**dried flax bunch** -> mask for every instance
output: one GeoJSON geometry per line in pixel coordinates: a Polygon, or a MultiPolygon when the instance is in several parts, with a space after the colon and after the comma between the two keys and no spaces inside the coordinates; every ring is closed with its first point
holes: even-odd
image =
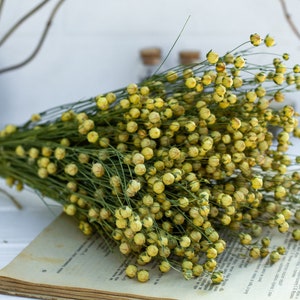
{"type": "Polygon", "coordinates": [[[221,57],[213,51],[208,52],[206,61],[190,66],[179,66],[136,84],[83,101],[58,107],[33,116],[31,120],[22,126],[7,125],[0,135],[0,176],[6,178],[7,184],[21,190],[24,184],[44,196],[54,199],[63,205],[65,213],[77,219],[80,228],[87,236],[96,230],[106,238],[115,240],[124,255],[132,254],[136,256],[136,265],[128,265],[126,274],[143,282],[150,278],[145,265],[156,258],[161,272],[167,272],[172,268],[179,270],[186,279],[206,274],[215,284],[223,281],[223,273],[217,269],[218,256],[226,249],[226,241],[220,234],[227,227],[249,251],[249,255],[254,258],[269,256],[271,263],[276,262],[284,251],[283,247],[273,250],[268,247],[271,240],[261,234],[264,226],[276,227],[279,232],[289,234],[296,240],[300,240],[299,217],[300,172],[295,167],[300,160],[287,154],[291,136],[300,137],[297,115],[292,106],[282,104],[279,109],[272,108],[272,103],[284,101],[286,91],[300,90],[300,64],[287,68],[288,54],[272,57],[271,63],[259,65],[253,61],[260,55],[254,53],[257,48],[274,45],[274,40],[270,35],[263,39],[257,34],[253,34],[247,42],[221,57]]]}

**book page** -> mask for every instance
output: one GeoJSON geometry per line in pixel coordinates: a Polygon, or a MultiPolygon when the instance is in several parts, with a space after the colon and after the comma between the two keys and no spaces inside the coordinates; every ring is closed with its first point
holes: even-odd
{"type": "MultiPolygon", "coordinates": [[[[125,276],[125,269],[128,264],[134,262],[133,257],[124,257],[115,246],[96,235],[86,237],[80,232],[75,223],[69,216],[61,215],[11,263],[0,272],[0,287],[3,292],[4,280],[6,286],[13,286],[12,282],[6,278],[13,278],[23,281],[37,283],[43,288],[48,285],[70,287],[65,294],[66,300],[71,291],[78,294],[78,298],[72,294],[70,299],[123,299],[119,297],[113,298],[113,295],[121,295],[134,299],[162,298],[171,299],[190,299],[205,295],[205,300],[213,300],[220,296],[224,299],[232,299],[233,294],[245,299],[300,299],[300,243],[291,240],[288,236],[277,234],[272,241],[273,248],[284,244],[288,253],[283,255],[280,261],[272,265],[268,263],[268,258],[256,260],[248,258],[245,249],[235,242],[236,239],[228,240],[228,249],[219,257],[219,269],[224,271],[225,279],[220,285],[211,285],[208,275],[186,281],[180,272],[173,270],[163,275],[159,272],[155,263],[144,267],[150,271],[150,280],[145,283],[140,283],[125,276]],[[86,290],[86,295],[90,294],[90,298],[86,297],[80,298],[80,289],[86,290]],[[90,290],[99,290],[97,294],[102,296],[98,298],[90,290]]],[[[58,300],[60,292],[56,288],[56,296],[58,300]]]]}

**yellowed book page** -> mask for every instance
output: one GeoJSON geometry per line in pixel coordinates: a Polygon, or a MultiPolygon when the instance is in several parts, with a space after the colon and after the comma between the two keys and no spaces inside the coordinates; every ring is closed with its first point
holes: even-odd
{"type": "MultiPolygon", "coordinates": [[[[74,221],[65,215],[61,215],[11,263],[0,272],[0,276],[15,278],[21,281],[31,282],[37,284],[41,284],[41,288],[45,288],[49,285],[55,285],[65,289],[66,299],[97,299],[91,290],[98,290],[99,299],[105,299],[104,294],[113,299],[113,295],[121,295],[139,299],[155,298],[180,299],[196,299],[205,295],[204,300],[225,299],[232,299],[234,294],[242,299],[295,299],[300,299],[300,243],[293,241],[286,235],[276,234],[272,240],[272,247],[283,245],[287,248],[287,254],[282,256],[281,260],[277,263],[272,265],[268,263],[268,258],[256,260],[248,258],[246,250],[236,243],[236,238],[227,237],[228,243],[228,249],[220,256],[219,265],[225,275],[225,281],[218,285],[211,285],[208,276],[187,280],[183,279],[182,274],[174,270],[164,275],[159,272],[156,263],[145,267],[150,271],[151,279],[146,283],[140,283],[126,277],[124,271],[127,265],[134,262],[134,258],[122,256],[117,248],[96,235],[89,237],[84,236],[78,229],[74,221]],[[83,298],[79,298],[81,289],[91,296],[83,298]],[[78,298],[69,294],[70,290],[78,294],[78,298]]],[[[55,291],[60,294],[59,287],[55,291]]],[[[266,234],[272,235],[271,231],[266,234]]]]}

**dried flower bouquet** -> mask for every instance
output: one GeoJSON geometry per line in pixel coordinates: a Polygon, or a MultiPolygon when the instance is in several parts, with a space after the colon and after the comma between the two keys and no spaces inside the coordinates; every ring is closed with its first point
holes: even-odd
{"type": "Polygon", "coordinates": [[[270,262],[277,262],[285,248],[269,249],[270,239],[262,235],[264,226],[278,227],[279,232],[289,234],[296,240],[300,240],[300,229],[296,226],[300,219],[299,201],[300,175],[296,168],[290,170],[300,159],[287,154],[291,143],[291,136],[300,137],[297,114],[291,105],[284,105],[285,93],[300,89],[300,65],[286,66],[288,55],[274,56],[269,64],[259,64],[254,60],[262,54],[257,48],[274,46],[274,39],[269,35],[263,39],[257,34],[252,34],[247,42],[222,56],[213,51],[207,53],[206,60],[190,66],[177,66],[168,71],[157,74],[138,84],[130,84],[124,88],[85,100],[57,107],[35,115],[23,126],[8,125],[0,132],[0,176],[6,179],[7,184],[21,190],[25,185],[45,196],[54,199],[63,205],[65,213],[77,219],[80,228],[87,236],[96,230],[106,238],[115,240],[124,255],[132,254],[136,255],[136,265],[128,265],[126,274],[144,283],[150,277],[145,265],[156,258],[161,272],[167,272],[172,268],[178,269],[186,279],[208,273],[213,283],[220,283],[224,277],[217,265],[218,256],[226,249],[226,241],[220,234],[222,227],[231,230],[254,258],[270,256],[270,262]],[[274,102],[283,103],[279,110],[271,106],[274,102]]]}

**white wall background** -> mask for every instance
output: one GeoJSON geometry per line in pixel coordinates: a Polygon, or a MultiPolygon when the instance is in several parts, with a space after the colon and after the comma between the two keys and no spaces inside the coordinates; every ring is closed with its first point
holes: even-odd
{"type": "MultiPolygon", "coordinates": [[[[221,54],[247,40],[250,34],[256,32],[263,36],[269,33],[276,38],[278,46],[273,50],[279,53],[288,52],[292,55],[291,61],[300,63],[300,42],[290,28],[284,16],[279,0],[167,0],[67,0],[58,12],[45,43],[38,55],[30,64],[20,69],[0,75],[0,127],[7,123],[23,123],[34,113],[64,103],[86,98],[124,86],[131,82],[136,81],[139,61],[139,49],[150,46],[160,46],[166,55],[189,16],[188,24],[166,63],[167,67],[178,64],[178,51],[185,49],[198,49],[204,55],[212,48],[221,54]]],[[[48,16],[56,2],[52,0],[42,10],[27,21],[0,49],[0,68],[19,62],[28,56],[34,48],[48,16]]],[[[0,19],[0,37],[21,16],[40,1],[32,0],[10,0],[5,2],[0,19]]],[[[300,30],[300,0],[286,0],[292,18],[300,30]]]]}

